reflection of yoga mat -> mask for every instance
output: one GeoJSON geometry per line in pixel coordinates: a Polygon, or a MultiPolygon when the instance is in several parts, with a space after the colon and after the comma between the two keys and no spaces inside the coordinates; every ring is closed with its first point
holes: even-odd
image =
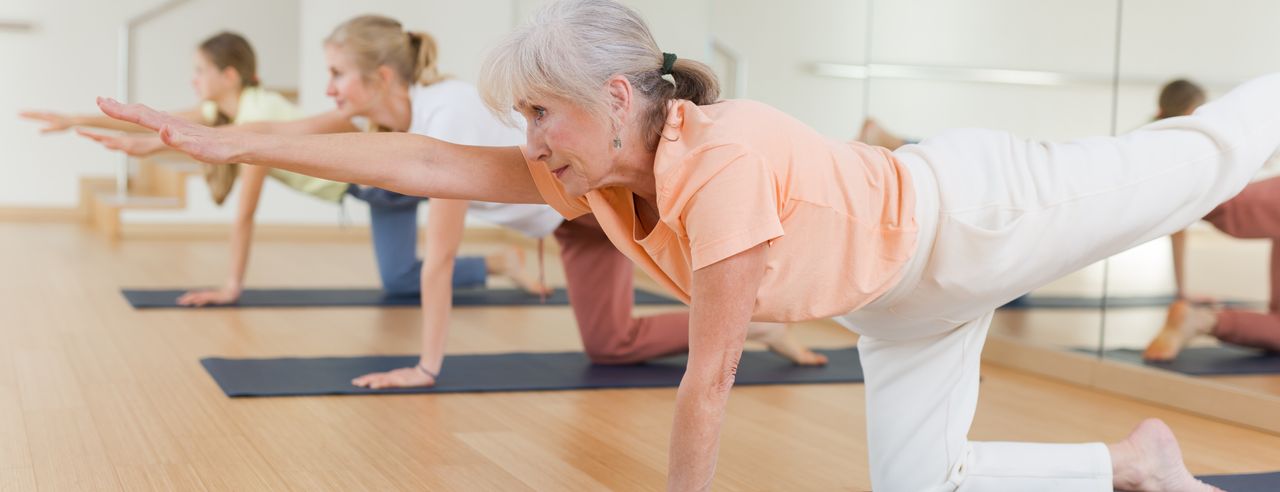
{"type": "Polygon", "coordinates": [[[1117,349],[1105,351],[1105,358],[1173,371],[1189,375],[1234,375],[1257,374],[1280,374],[1280,354],[1263,352],[1253,349],[1222,346],[1223,347],[1193,347],[1184,349],[1175,360],[1167,362],[1149,362],[1142,360],[1142,350],[1126,349],[1117,349]]]}
{"type": "MultiPolygon", "coordinates": [[[[1103,299],[1099,297],[1070,297],[1048,296],[1022,296],[1004,305],[1001,309],[1099,309],[1103,304],[1103,299]]],[[[1117,308],[1166,307],[1176,300],[1173,296],[1128,296],[1124,297],[1110,297],[1106,299],[1106,308],[1117,308]]],[[[1262,306],[1261,303],[1232,300],[1227,300],[1223,303],[1229,307],[1244,308],[1262,306]]]]}
{"type": "MultiPolygon", "coordinates": [[[[347,307],[371,306],[375,307],[420,306],[419,296],[391,296],[378,289],[248,289],[243,292],[236,304],[207,307],[347,307]]],[[[569,304],[567,293],[564,289],[556,289],[543,303],[539,296],[516,289],[468,289],[454,291],[453,302],[454,307],[479,306],[564,306],[569,304]]],[[[187,290],[158,290],[124,289],[123,293],[127,301],[136,309],[159,308],[183,308],[175,302],[187,290]]],[[[635,296],[635,305],[681,305],[680,301],[664,296],[637,290],[635,296]]]]}
{"type": "MultiPolygon", "coordinates": [[[[616,366],[594,365],[580,352],[561,353],[518,353],[447,356],[439,383],[435,387],[380,390],[371,390],[352,386],[349,381],[363,374],[413,366],[418,362],[418,356],[394,356],[252,359],[205,358],[200,361],[227,396],[289,396],[388,393],[429,393],[562,390],[677,387],[682,377],[687,360],[686,356],[673,356],[635,365],[616,366]]],[[[744,352],[736,377],[735,385],[838,383],[861,383],[863,376],[856,348],[817,351],[829,356],[829,365],[821,367],[796,366],[779,356],[763,351],[744,352]]]]}
{"type": "Polygon", "coordinates": [[[1273,472],[1269,473],[1244,474],[1236,475],[1215,475],[1196,477],[1204,482],[1229,492],[1269,492],[1280,491],[1280,472],[1273,472]]]}

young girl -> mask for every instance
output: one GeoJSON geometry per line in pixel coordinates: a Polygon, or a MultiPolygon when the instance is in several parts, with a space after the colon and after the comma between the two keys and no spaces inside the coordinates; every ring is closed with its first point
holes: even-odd
{"type": "Polygon", "coordinates": [[[570,217],[592,212],[614,245],[691,306],[688,366],[677,394],[669,457],[669,489],[706,490],[712,482],[725,408],[750,320],[785,322],[833,316],[862,335],[859,345],[865,376],[872,485],[886,491],[961,490],[1210,490],[1187,472],[1171,430],[1158,420],[1144,421],[1125,441],[1109,444],[974,443],[966,438],[977,403],[980,355],[993,310],[1012,298],[1110,255],[1185,226],[1240,190],[1280,144],[1280,75],[1256,79],[1189,117],[1163,120],[1118,138],[1091,138],[1063,144],[1024,141],[1002,131],[954,130],[894,153],[862,144],[832,141],[778,110],[752,101],[719,101],[717,82],[708,67],[661,52],[639,14],[611,0],[563,0],[549,4],[492,53],[482,74],[487,105],[500,115],[515,106],[528,122],[526,147],[474,148],[410,135],[342,135],[299,137],[235,133],[195,126],[139,106],[100,100],[106,114],[159,130],[166,143],[209,163],[252,162],[435,197],[550,204],[570,217]]]}
{"type": "MultiPolygon", "coordinates": [[[[190,291],[178,299],[178,304],[193,306],[235,303],[242,290],[251,246],[255,215],[264,181],[270,177],[299,192],[336,204],[350,193],[369,201],[375,251],[384,290],[391,295],[415,295],[418,291],[421,263],[416,254],[417,225],[414,219],[418,199],[409,199],[381,190],[356,190],[347,184],[259,166],[205,166],[205,175],[214,201],[220,205],[231,191],[240,169],[244,169],[238,208],[231,233],[231,269],[221,289],[190,291]]],[[[184,120],[211,126],[296,120],[303,114],[295,106],[278,93],[261,88],[256,71],[256,56],[249,42],[237,33],[223,32],[202,41],[195,54],[192,86],[202,103],[198,108],[173,113],[184,120]]],[[[489,273],[507,275],[526,289],[537,290],[538,285],[523,272],[521,251],[514,249],[488,257],[458,257],[453,283],[460,286],[481,286],[489,273]]],[[[49,112],[25,112],[22,116],[46,122],[45,132],[60,131],[75,125],[137,132],[145,129],[101,116],[70,116],[49,112]]],[[[81,134],[98,140],[108,147],[135,155],[148,155],[166,148],[155,134],[120,137],[81,131],[81,134]]],[[[329,115],[324,122],[338,120],[329,115]]]]}

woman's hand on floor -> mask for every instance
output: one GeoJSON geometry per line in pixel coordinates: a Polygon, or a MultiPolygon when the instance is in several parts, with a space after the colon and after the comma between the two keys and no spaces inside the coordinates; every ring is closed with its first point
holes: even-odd
{"type": "Polygon", "coordinates": [[[420,387],[434,386],[436,380],[415,366],[406,368],[401,368],[386,372],[377,372],[364,375],[352,380],[352,384],[359,387],[374,389],[420,387]]]}

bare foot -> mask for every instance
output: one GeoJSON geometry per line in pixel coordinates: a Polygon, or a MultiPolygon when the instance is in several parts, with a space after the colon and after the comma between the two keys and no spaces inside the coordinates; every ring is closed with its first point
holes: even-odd
{"type": "Polygon", "coordinates": [[[542,284],[536,276],[532,276],[527,273],[525,267],[525,251],[518,247],[511,247],[502,252],[486,256],[486,263],[489,274],[503,276],[513,281],[520,289],[532,294],[541,295],[550,294],[552,289],[542,284]]]}
{"type": "Polygon", "coordinates": [[[1209,308],[1195,306],[1185,300],[1179,300],[1170,305],[1164,327],[1151,341],[1143,354],[1144,359],[1152,361],[1167,361],[1176,358],[1182,349],[1189,341],[1197,336],[1210,333],[1216,321],[1216,314],[1209,308]]]}
{"type": "Polygon", "coordinates": [[[1222,491],[1195,479],[1186,468],[1177,441],[1169,427],[1159,419],[1147,419],[1140,423],[1124,441],[1109,445],[1113,466],[1113,484],[1116,490],[1139,492],[1201,492],[1222,491]]]}
{"type": "Polygon", "coordinates": [[[819,354],[798,343],[793,337],[787,325],[779,323],[758,323],[752,322],[748,328],[747,339],[765,344],[770,351],[793,362],[797,365],[808,366],[826,365],[828,360],[825,355],[819,354]]]}
{"type": "Polygon", "coordinates": [[[864,123],[859,133],[857,140],[870,145],[884,147],[890,150],[895,150],[905,144],[904,140],[889,132],[879,125],[877,121],[871,118],[867,118],[864,123]]]}

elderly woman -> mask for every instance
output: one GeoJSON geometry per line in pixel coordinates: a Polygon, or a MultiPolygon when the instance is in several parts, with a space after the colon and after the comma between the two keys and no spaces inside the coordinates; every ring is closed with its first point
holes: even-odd
{"type": "Polygon", "coordinates": [[[210,163],[247,162],[433,197],[551,204],[569,218],[592,212],[617,247],[691,306],[688,367],[677,395],[669,459],[669,487],[674,490],[706,490],[713,479],[722,420],[750,320],[784,322],[833,317],[863,335],[859,344],[865,372],[871,481],[877,490],[1209,490],[1187,473],[1171,430],[1158,420],[1144,421],[1125,441],[1109,444],[973,443],[966,438],[977,402],[980,354],[994,308],[1024,292],[1109,255],[1183,227],[1239,191],[1280,143],[1280,76],[1263,77],[1202,108],[1194,116],[1164,120],[1118,138],[1093,138],[1062,144],[1025,141],[1000,131],[952,131],[894,152],[861,144],[831,141],[780,111],[756,102],[718,100],[717,81],[706,66],[661,52],[639,14],[611,0],[565,0],[548,5],[492,53],[481,76],[486,103],[499,115],[514,107],[527,119],[527,147],[490,148],[461,146],[413,135],[276,136],[235,133],[191,125],[141,107],[102,101],[108,115],[161,130],[167,144],[210,163]]]}

